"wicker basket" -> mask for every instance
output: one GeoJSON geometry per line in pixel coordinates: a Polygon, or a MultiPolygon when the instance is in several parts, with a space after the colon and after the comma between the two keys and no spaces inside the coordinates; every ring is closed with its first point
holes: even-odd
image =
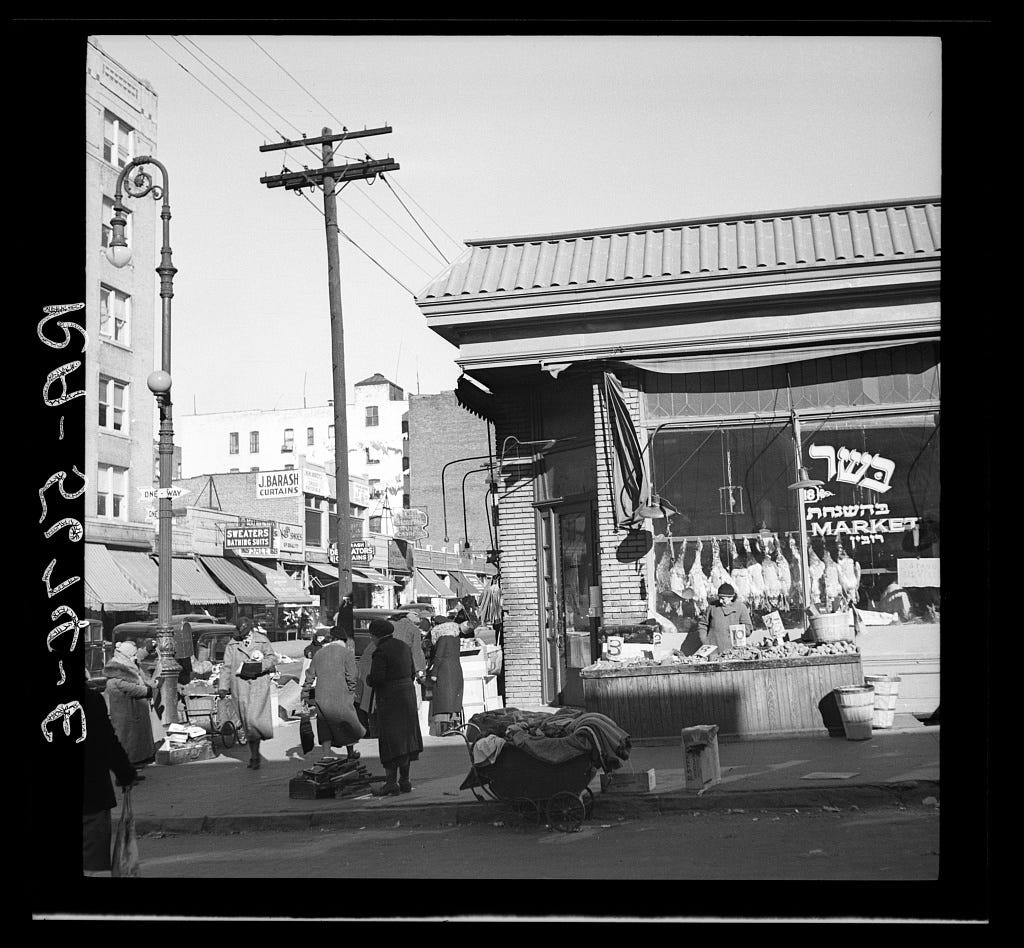
{"type": "Polygon", "coordinates": [[[809,635],[815,642],[833,642],[845,640],[853,640],[854,632],[849,620],[849,614],[842,612],[829,614],[811,616],[810,621],[809,635]]]}

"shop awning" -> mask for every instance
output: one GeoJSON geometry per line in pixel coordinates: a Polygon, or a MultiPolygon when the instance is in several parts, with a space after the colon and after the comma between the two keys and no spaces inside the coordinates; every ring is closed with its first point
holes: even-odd
{"type": "Polygon", "coordinates": [[[416,589],[417,595],[425,595],[445,599],[459,599],[458,595],[432,570],[424,568],[416,568],[416,589]]]}
{"type": "Polygon", "coordinates": [[[220,588],[193,557],[172,557],[172,598],[185,601],[195,605],[232,604],[236,601],[234,596],[220,588]]]}
{"type": "Polygon", "coordinates": [[[159,597],[158,567],[150,554],[143,551],[109,550],[110,556],[117,566],[127,577],[133,586],[137,587],[149,602],[157,602],[159,597]]]}
{"type": "Polygon", "coordinates": [[[319,563],[307,562],[307,566],[310,572],[311,584],[315,582],[318,587],[322,588],[337,583],[338,577],[337,568],[331,565],[319,563]]]}
{"type": "Polygon", "coordinates": [[[452,570],[449,575],[449,585],[454,584],[460,598],[467,596],[478,596],[482,592],[482,588],[475,575],[462,571],[458,571],[452,570]]]}
{"type": "Polygon", "coordinates": [[[370,567],[361,567],[353,567],[353,580],[356,580],[357,575],[364,577],[366,581],[374,585],[398,587],[397,583],[382,573],[370,567]]]}
{"type": "Polygon", "coordinates": [[[273,595],[280,605],[312,605],[312,598],[300,583],[280,568],[256,563],[246,558],[245,563],[259,576],[266,587],[273,595]]]}
{"type": "Polygon", "coordinates": [[[107,547],[96,543],[85,543],[84,551],[85,606],[91,609],[113,611],[147,611],[152,600],[148,600],[144,593],[132,583],[128,577],[118,566],[107,547]]]}
{"type": "Polygon", "coordinates": [[[638,509],[649,500],[649,481],[638,436],[632,420],[621,383],[612,372],[603,372],[603,390],[605,407],[611,427],[613,448],[613,507],[616,526],[622,528],[637,527],[643,522],[638,509]]]}
{"type": "Polygon", "coordinates": [[[274,605],[276,601],[271,593],[253,576],[237,563],[224,557],[200,555],[199,559],[202,565],[212,574],[215,579],[229,590],[240,605],[274,605]]]}

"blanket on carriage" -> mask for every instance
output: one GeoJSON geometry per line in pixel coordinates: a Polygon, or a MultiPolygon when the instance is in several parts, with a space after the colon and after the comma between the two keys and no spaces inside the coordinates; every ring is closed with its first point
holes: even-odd
{"type": "Polygon", "coordinates": [[[521,711],[513,707],[476,714],[470,719],[468,733],[476,766],[485,768],[497,759],[503,747],[510,744],[541,761],[557,764],[588,753],[594,766],[606,772],[620,768],[629,755],[631,746],[630,736],[606,715],[574,709],[551,713],[521,711]]]}

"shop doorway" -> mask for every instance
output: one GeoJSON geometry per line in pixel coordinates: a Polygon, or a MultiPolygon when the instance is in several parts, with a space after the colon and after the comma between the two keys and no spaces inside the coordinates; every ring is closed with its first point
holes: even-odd
{"type": "Polygon", "coordinates": [[[541,582],[544,598],[544,641],[546,653],[545,699],[551,704],[583,707],[583,696],[580,669],[590,663],[590,587],[596,584],[596,552],[594,548],[594,506],[591,500],[570,503],[556,502],[541,509],[541,582]]]}

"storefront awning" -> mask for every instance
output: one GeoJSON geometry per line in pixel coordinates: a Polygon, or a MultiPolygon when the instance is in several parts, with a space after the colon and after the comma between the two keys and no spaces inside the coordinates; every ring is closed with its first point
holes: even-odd
{"type": "Polygon", "coordinates": [[[356,577],[360,576],[373,585],[398,587],[397,583],[382,573],[370,567],[353,567],[353,580],[356,581],[356,577]]]}
{"type": "Polygon", "coordinates": [[[246,559],[246,564],[261,580],[280,605],[312,605],[312,598],[300,583],[286,573],[283,569],[257,563],[246,559]]]}
{"type": "Polygon", "coordinates": [[[458,595],[432,570],[424,568],[416,568],[416,594],[445,599],[459,599],[458,595]]]}
{"type": "Polygon", "coordinates": [[[133,585],[140,590],[148,602],[158,602],[159,596],[158,567],[150,554],[143,551],[109,550],[110,556],[117,566],[127,577],[133,585]]]}
{"type": "Polygon", "coordinates": [[[229,590],[240,605],[273,605],[276,601],[271,593],[259,581],[236,562],[226,558],[217,556],[199,555],[199,561],[212,574],[215,579],[229,590]]]}
{"type": "Polygon", "coordinates": [[[449,580],[454,582],[456,588],[459,593],[460,597],[471,596],[479,596],[482,591],[482,587],[475,575],[464,571],[458,571],[452,570],[449,575],[449,580]]]}
{"type": "Polygon", "coordinates": [[[307,566],[310,572],[311,584],[315,582],[318,587],[323,588],[337,583],[338,578],[337,567],[327,564],[307,562],[307,566]]]}
{"type": "Polygon", "coordinates": [[[234,604],[235,597],[221,589],[193,557],[172,557],[172,599],[179,599],[195,605],[234,604]]]}
{"type": "Polygon", "coordinates": [[[84,548],[85,560],[84,577],[85,587],[85,606],[91,609],[113,611],[147,611],[150,603],[144,593],[132,583],[126,574],[119,568],[110,551],[102,544],[86,543],[84,548]]]}

